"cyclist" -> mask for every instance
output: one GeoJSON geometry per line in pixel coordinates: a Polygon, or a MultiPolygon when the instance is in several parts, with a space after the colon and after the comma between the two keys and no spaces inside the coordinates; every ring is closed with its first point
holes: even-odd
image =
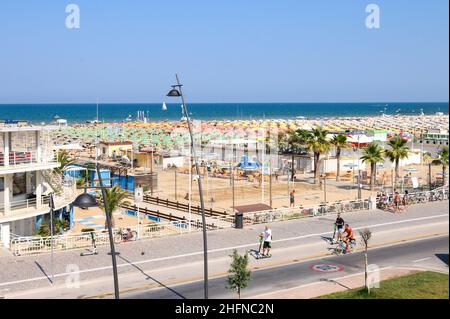
{"type": "Polygon", "coordinates": [[[352,228],[349,227],[349,224],[345,224],[345,226],[344,231],[346,235],[345,236],[343,239],[343,240],[346,245],[346,252],[350,252],[350,243],[354,241],[355,241],[352,228]]]}
{"type": "MultiPolygon", "coordinates": [[[[345,223],[339,212],[337,215],[337,217],[335,223],[335,227],[336,227],[338,231],[337,235],[337,239],[341,239],[344,232],[344,227],[345,223]]],[[[333,235],[333,241],[334,239],[334,233],[333,235]]]]}

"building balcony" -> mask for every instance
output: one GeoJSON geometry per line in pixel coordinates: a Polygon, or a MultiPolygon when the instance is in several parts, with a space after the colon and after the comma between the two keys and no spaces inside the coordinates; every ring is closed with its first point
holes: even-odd
{"type": "MultiPolygon", "coordinates": [[[[0,203],[0,222],[7,222],[41,215],[49,212],[50,195],[46,195],[41,197],[41,201],[38,205],[36,197],[27,199],[17,200],[13,200],[6,206],[4,202],[0,203]]],[[[72,203],[76,196],[76,187],[73,183],[72,185],[66,185],[62,186],[62,192],[58,195],[54,195],[55,210],[57,210],[72,203]]]]}
{"type": "Polygon", "coordinates": [[[35,150],[31,151],[10,151],[7,159],[5,158],[5,154],[2,152],[0,152],[0,174],[5,174],[22,171],[36,170],[45,169],[49,169],[53,168],[58,167],[59,163],[58,165],[56,154],[50,153],[52,154],[38,156],[38,152],[35,150]]]}

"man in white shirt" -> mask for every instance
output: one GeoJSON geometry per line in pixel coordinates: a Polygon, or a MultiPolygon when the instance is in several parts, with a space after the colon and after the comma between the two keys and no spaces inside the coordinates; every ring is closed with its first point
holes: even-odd
{"type": "Polygon", "coordinates": [[[270,252],[272,239],[272,232],[269,226],[265,226],[265,230],[263,233],[264,242],[263,245],[263,256],[268,256],[270,252]]]}

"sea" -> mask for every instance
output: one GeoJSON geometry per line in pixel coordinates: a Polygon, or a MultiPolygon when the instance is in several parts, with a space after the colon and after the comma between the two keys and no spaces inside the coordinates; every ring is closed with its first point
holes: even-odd
{"type": "MultiPolygon", "coordinates": [[[[197,103],[187,104],[188,110],[192,119],[199,120],[224,120],[281,119],[304,118],[312,119],[321,118],[378,116],[383,114],[392,115],[420,115],[422,112],[427,115],[432,115],[440,112],[449,115],[449,102],[431,103],[396,103],[384,102],[382,103],[197,103]]],[[[0,120],[27,120],[32,123],[39,124],[54,122],[56,118],[65,119],[70,124],[83,123],[97,119],[97,104],[0,104],[0,120]]],[[[150,103],[118,104],[108,104],[100,103],[98,107],[98,119],[103,122],[121,122],[147,119],[147,121],[178,120],[182,119],[182,111],[181,104],[167,103],[167,110],[163,110],[162,104],[150,103]]]]}

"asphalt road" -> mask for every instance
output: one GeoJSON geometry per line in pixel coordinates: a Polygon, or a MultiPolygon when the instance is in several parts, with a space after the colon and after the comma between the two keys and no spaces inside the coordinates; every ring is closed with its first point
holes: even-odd
{"type": "MultiPolygon", "coordinates": [[[[315,282],[363,272],[363,256],[360,251],[346,255],[334,256],[253,271],[249,285],[243,293],[243,297],[247,297],[294,287],[315,282]],[[311,268],[319,264],[325,264],[339,267],[343,270],[337,272],[320,272],[311,268]]],[[[422,267],[434,269],[448,269],[449,236],[430,238],[396,245],[369,250],[369,263],[377,265],[381,268],[391,266],[407,266],[422,267]]],[[[135,299],[203,299],[203,280],[169,287],[158,288],[124,295],[122,298],[135,299]]],[[[229,291],[225,288],[226,282],[226,277],[209,280],[209,298],[221,298],[230,299],[236,297],[235,293],[229,291]]]]}

